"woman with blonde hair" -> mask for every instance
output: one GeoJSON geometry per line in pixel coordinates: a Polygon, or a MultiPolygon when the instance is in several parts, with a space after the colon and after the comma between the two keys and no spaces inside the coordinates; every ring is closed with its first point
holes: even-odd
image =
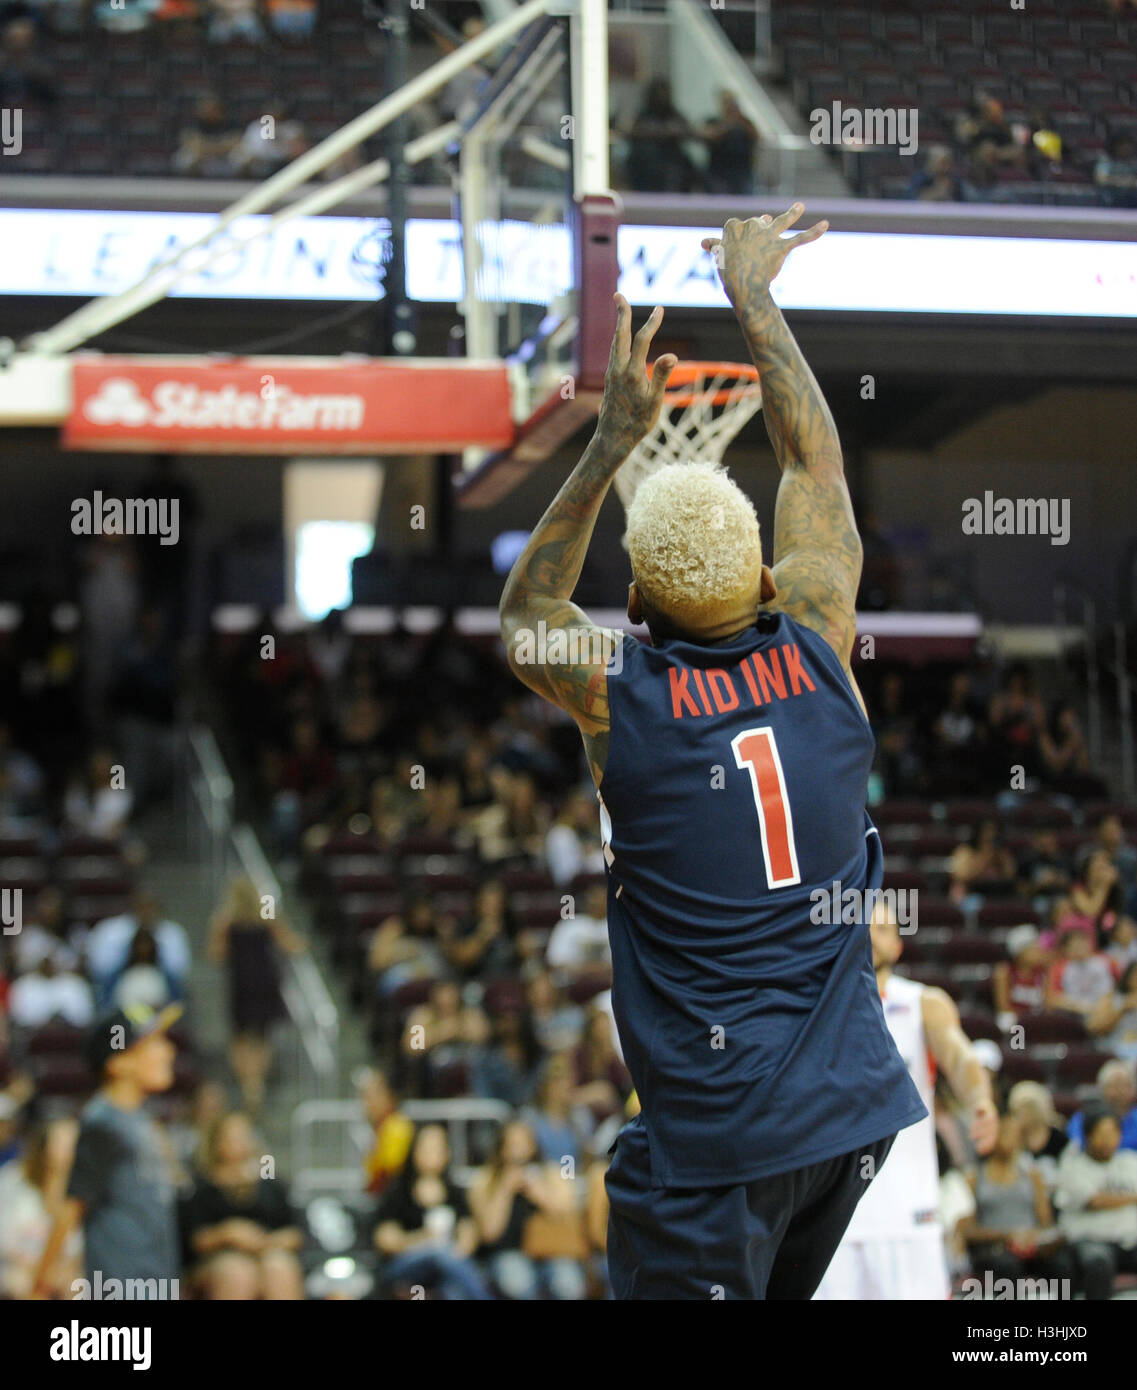
{"type": "Polygon", "coordinates": [[[225,903],[211,920],[208,953],[210,960],[227,966],[231,1029],[230,1060],[248,1110],[255,1115],[263,1102],[266,1079],[272,1059],[271,1029],[285,1016],[279,952],[292,956],[302,953],[307,946],[277,914],[274,899],[261,895],[250,878],[240,877],[232,882],[225,903]]]}
{"type": "Polygon", "coordinates": [[[1068,1142],[1061,1117],[1055,1108],[1050,1091],[1041,1083],[1025,1080],[1015,1084],[1008,1093],[1006,1105],[1007,1113],[1020,1121],[1022,1128],[1022,1142],[1024,1151],[1034,1159],[1048,1186],[1052,1189],[1056,1176],[1056,1164],[1068,1142]]]}

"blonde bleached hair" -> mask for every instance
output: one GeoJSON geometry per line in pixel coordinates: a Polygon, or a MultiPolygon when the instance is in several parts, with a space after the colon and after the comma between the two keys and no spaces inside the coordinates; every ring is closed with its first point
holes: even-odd
{"type": "Polygon", "coordinates": [[[627,513],[627,548],[637,587],[644,602],[682,630],[695,634],[711,630],[743,604],[758,603],[762,564],[761,536],[756,512],[748,497],[716,462],[669,464],[646,477],[637,489],[627,513]]]}

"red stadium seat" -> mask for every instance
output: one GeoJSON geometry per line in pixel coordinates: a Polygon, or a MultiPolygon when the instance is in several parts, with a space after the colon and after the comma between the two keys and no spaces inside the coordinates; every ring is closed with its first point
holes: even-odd
{"type": "Polygon", "coordinates": [[[1087,1038],[1084,1023],[1080,1016],[1063,1010],[1040,1010],[1020,1013],[1017,1020],[1024,1030],[1024,1035],[1028,1045],[1060,1043],[1082,1043],[1087,1038]]]}

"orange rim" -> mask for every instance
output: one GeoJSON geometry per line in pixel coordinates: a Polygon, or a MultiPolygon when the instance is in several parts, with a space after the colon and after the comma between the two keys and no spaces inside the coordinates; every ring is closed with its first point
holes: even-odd
{"type": "MultiPolygon", "coordinates": [[[[666,404],[673,407],[687,407],[697,400],[706,401],[715,406],[722,406],[733,400],[744,399],[761,393],[758,369],[752,365],[733,362],[694,361],[678,363],[670,375],[665,395],[666,404]],[[718,376],[723,376],[734,379],[732,384],[724,386],[712,393],[690,387],[718,376]],[[742,390],[738,390],[739,383],[744,383],[742,390]]],[[[650,362],[647,369],[649,378],[655,365],[650,362]]]]}

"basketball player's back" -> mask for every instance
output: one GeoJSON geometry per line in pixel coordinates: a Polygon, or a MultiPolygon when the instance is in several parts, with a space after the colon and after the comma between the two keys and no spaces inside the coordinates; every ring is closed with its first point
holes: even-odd
{"type": "Polygon", "coordinates": [[[881,886],[880,840],[865,811],[865,787],[873,753],[872,734],[840,664],[824,640],[783,613],[771,613],[731,642],[706,647],[670,640],[648,647],[628,638],[607,682],[612,738],[601,794],[609,876],[609,918],[614,970],[613,1002],[626,1059],[637,1086],[654,1182],[674,1187],[743,1183],[820,1161],[895,1132],[924,1112],[883,1022],[863,909],[866,890],[881,886]]]}

